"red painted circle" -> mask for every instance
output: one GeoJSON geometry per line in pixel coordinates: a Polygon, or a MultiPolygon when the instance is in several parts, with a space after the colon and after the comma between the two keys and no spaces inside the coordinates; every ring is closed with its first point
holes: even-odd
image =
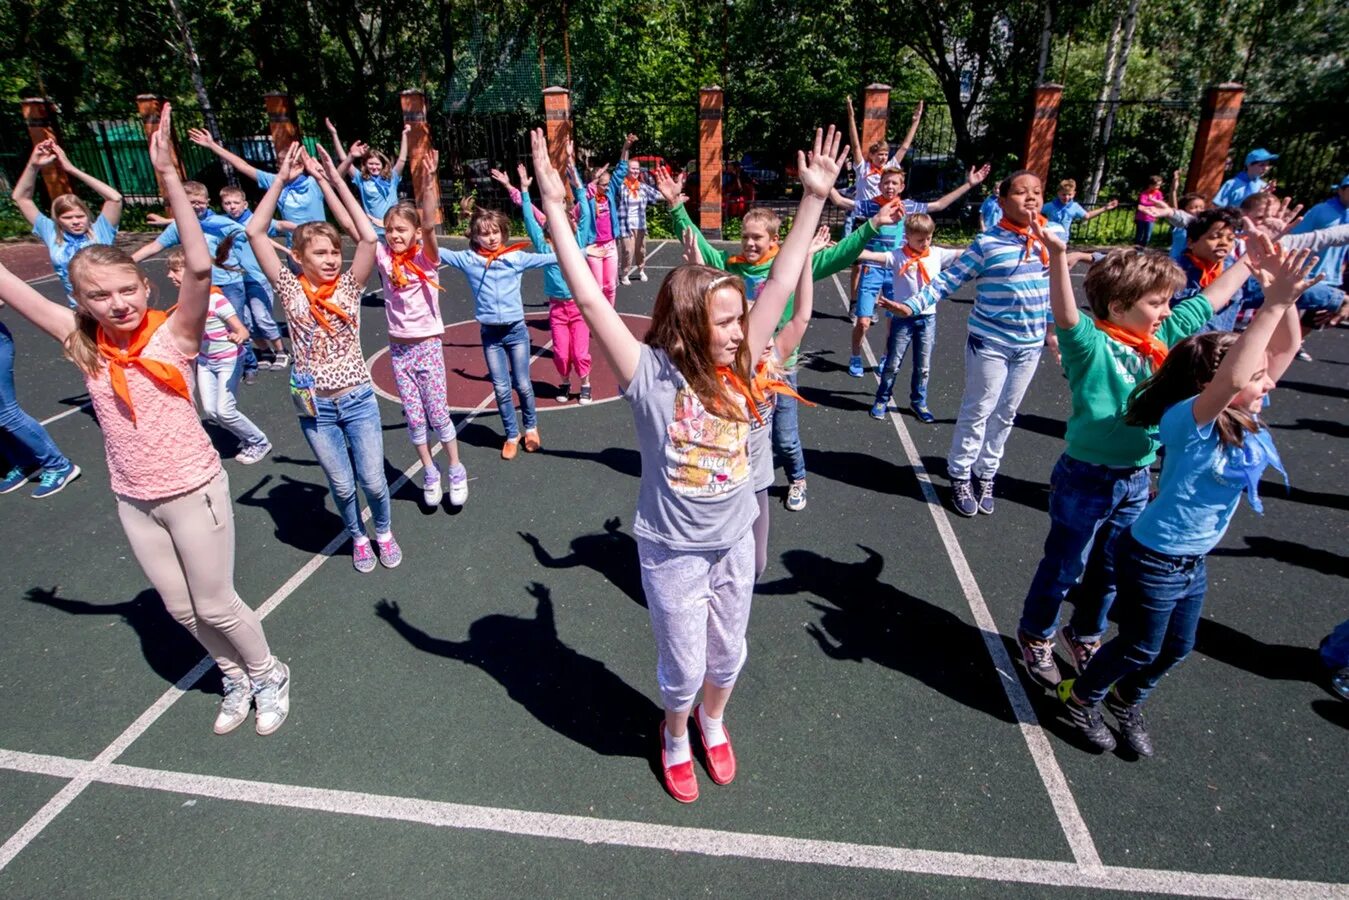
{"type": "MultiPolygon", "coordinates": [[[[449,406],[456,411],[496,408],[491,383],[482,349],[479,324],[472,319],[447,325],[442,340],[449,406]]],[[[581,408],[574,401],[564,404],[556,402],[557,386],[563,382],[554,361],[547,313],[536,313],[525,316],[531,342],[531,364],[530,375],[538,401],[538,410],[581,408]]],[[[595,402],[618,399],[619,391],[611,368],[592,339],[591,345],[592,365],[590,379],[595,402]]],[[[377,393],[393,402],[400,402],[387,346],[371,356],[368,365],[377,393]]],[[[650,321],[648,316],[622,314],[622,318],[632,334],[640,340],[645,336],[650,321]]]]}

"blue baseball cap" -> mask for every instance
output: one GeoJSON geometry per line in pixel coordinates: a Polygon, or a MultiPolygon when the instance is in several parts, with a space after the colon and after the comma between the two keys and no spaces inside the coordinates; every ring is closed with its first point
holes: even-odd
{"type": "Polygon", "coordinates": [[[1349,175],[1346,175],[1342,180],[1335,188],[1339,189],[1349,188],[1349,175]]]}
{"type": "Polygon", "coordinates": [[[1279,158],[1278,154],[1274,154],[1263,148],[1258,148],[1248,153],[1245,159],[1245,165],[1249,166],[1253,164],[1264,162],[1271,162],[1279,158]]]}

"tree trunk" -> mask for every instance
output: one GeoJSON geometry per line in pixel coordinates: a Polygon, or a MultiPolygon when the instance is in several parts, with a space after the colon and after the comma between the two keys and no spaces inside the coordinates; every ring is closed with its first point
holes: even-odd
{"type": "Polygon", "coordinates": [[[1124,17],[1123,32],[1119,45],[1116,62],[1110,82],[1106,111],[1097,148],[1094,168],[1087,196],[1088,206],[1096,202],[1103,178],[1107,152],[1110,141],[1125,73],[1138,18],[1137,14],[1141,0],[1131,0],[1124,17]]]}
{"type": "Polygon", "coordinates": [[[1053,18],[1053,5],[1052,0],[1044,0],[1044,20],[1040,40],[1039,57],[1035,83],[1038,85],[1044,83],[1049,64],[1050,58],[1053,18]]]}
{"type": "MultiPolygon", "coordinates": [[[[217,142],[222,142],[222,136],[203,77],[200,63],[190,31],[189,26],[178,0],[169,0],[178,30],[181,43],[180,48],[188,67],[190,76],[197,99],[203,115],[205,127],[217,142]]],[[[226,182],[232,186],[237,186],[237,181],[233,167],[227,162],[220,160],[226,182]]]]}

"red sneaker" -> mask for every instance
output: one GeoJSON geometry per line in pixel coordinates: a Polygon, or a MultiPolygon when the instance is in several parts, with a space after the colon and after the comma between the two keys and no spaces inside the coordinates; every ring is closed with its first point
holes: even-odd
{"type": "Polygon", "coordinates": [[[673,798],[682,803],[691,803],[698,798],[699,792],[693,764],[691,760],[671,766],[666,763],[665,744],[666,725],[662,721],[660,734],[661,746],[661,761],[663,772],[664,786],[673,798]]]}
{"type": "MultiPolygon", "coordinates": [[[[727,785],[735,778],[737,765],[728,730],[723,727],[726,742],[709,748],[704,739],[704,751],[706,767],[711,778],[718,785],[727,785]]],[[[703,736],[700,718],[701,704],[695,708],[692,720],[697,723],[701,740],[703,736]]]]}

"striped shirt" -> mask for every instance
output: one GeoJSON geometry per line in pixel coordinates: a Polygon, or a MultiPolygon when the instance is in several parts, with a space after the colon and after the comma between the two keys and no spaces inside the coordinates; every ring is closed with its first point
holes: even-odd
{"type": "Polygon", "coordinates": [[[230,330],[227,319],[237,316],[237,312],[221,291],[213,287],[211,291],[206,321],[199,352],[199,361],[206,364],[224,362],[235,359],[241,351],[238,345],[229,340],[230,330]]]}
{"type": "MultiPolygon", "coordinates": [[[[1027,255],[1025,240],[1000,225],[977,236],[951,267],[945,270],[906,303],[917,314],[923,314],[938,301],[949,296],[972,278],[976,278],[976,300],[968,321],[969,332],[976,337],[1014,348],[1037,346],[1044,343],[1047,319],[1051,316],[1048,271],[1037,250],[1027,255]]],[[[1063,227],[1050,222],[1046,227],[1066,241],[1067,237],[1063,227]]]]}
{"type": "Polygon", "coordinates": [[[662,199],[660,193],[651,185],[643,181],[639,182],[634,193],[625,182],[620,182],[618,193],[619,201],[619,217],[620,237],[631,236],[636,230],[645,231],[647,227],[647,206],[662,199]]]}

